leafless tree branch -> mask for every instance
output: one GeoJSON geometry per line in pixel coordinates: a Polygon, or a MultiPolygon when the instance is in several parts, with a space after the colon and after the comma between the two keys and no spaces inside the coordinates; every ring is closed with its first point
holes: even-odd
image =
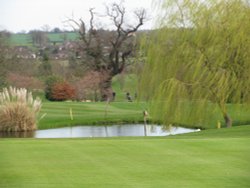
{"type": "Polygon", "coordinates": [[[93,8],[89,9],[90,15],[89,26],[89,30],[86,29],[86,24],[81,18],[79,23],[72,19],[68,20],[77,27],[80,35],[80,38],[84,45],[82,49],[86,56],[85,56],[91,64],[91,67],[96,71],[105,72],[110,75],[109,79],[116,75],[120,73],[124,70],[128,58],[132,53],[134,49],[134,33],[144,24],[146,13],[144,9],[138,10],[134,12],[137,23],[130,28],[126,28],[125,22],[126,14],[126,9],[120,4],[114,3],[110,6],[106,6],[106,15],[108,16],[115,27],[115,31],[109,31],[109,37],[107,37],[107,32],[105,35],[105,30],[100,30],[95,29],[94,19],[96,15],[93,8]]]}

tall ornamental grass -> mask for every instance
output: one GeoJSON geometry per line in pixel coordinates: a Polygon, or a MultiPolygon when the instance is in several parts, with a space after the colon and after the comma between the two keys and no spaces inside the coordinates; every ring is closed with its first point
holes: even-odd
{"type": "Polygon", "coordinates": [[[2,92],[0,92],[0,131],[5,132],[12,132],[29,131],[36,130],[37,126],[36,123],[36,119],[39,112],[41,108],[41,101],[39,98],[33,99],[32,93],[27,91],[27,89],[21,88],[20,89],[12,87],[8,87],[10,88],[4,88],[2,92]]]}

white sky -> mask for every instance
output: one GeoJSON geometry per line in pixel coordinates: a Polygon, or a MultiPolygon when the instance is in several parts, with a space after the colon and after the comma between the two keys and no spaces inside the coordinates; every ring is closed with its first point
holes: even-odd
{"type": "MultiPolygon", "coordinates": [[[[120,0],[0,0],[0,31],[5,29],[14,32],[19,32],[23,30],[28,31],[34,29],[41,29],[45,25],[49,25],[50,29],[57,27],[61,29],[71,29],[65,26],[63,22],[73,15],[77,21],[80,17],[87,23],[89,19],[89,8],[96,8],[95,11],[99,13],[105,13],[105,4],[110,4],[114,2],[119,3],[122,1],[120,0]]],[[[151,0],[124,0],[124,5],[127,11],[136,9],[141,8],[145,8],[148,14],[148,18],[152,18],[141,28],[144,29],[148,29],[152,27],[152,19],[155,17],[153,13],[152,4],[151,0]]],[[[132,22],[133,21],[132,17],[126,21],[132,22]]],[[[105,27],[109,24],[101,22],[105,27]]],[[[154,2],[158,0],[154,0],[154,2]]]]}

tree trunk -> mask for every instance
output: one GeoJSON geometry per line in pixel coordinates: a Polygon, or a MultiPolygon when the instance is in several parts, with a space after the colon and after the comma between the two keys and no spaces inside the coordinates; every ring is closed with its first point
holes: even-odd
{"type": "Polygon", "coordinates": [[[113,99],[112,81],[113,76],[112,73],[111,73],[107,71],[102,71],[101,74],[101,78],[99,86],[100,87],[101,101],[112,101],[113,99]]]}
{"type": "Polygon", "coordinates": [[[232,120],[228,114],[226,112],[223,116],[227,127],[228,128],[232,127],[232,120]]]}
{"type": "Polygon", "coordinates": [[[225,104],[222,102],[217,104],[219,105],[219,106],[222,112],[225,123],[227,127],[228,128],[232,127],[232,120],[228,113],[227,112],[225,104]]]}

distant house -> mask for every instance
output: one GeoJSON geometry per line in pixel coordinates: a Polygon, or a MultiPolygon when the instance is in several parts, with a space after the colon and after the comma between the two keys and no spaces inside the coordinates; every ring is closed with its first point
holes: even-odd
{"type": "Polygon", "coordinates": [[[36,59],[36,57],[37,57],[35,53],[26,46],[16,46],[12,49],[12,53],[14,53],[17,58],[26,59],[36,59]]]}

